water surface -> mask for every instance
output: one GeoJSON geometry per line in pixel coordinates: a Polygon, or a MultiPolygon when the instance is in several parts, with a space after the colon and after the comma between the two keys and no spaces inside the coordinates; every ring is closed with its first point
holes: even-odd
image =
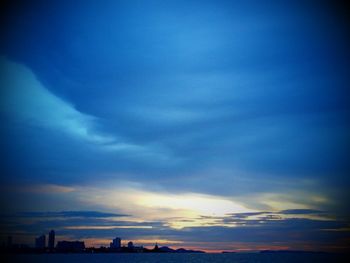
{"type": "Polygon", "coordinates": [[[169,253],[165,254],[143,254],[138,254],[38,254],[16,255],[11,255],[6,257],[6,262],[41,263],[77,263],[77,262],[92,263],[165,263],[185,262],[192,263],[245,263],[282,263],[325,262],[350,262],[346,260],[344,255],[319,253],[274,253],[270,254],[248,253],[224,254],[173,254],[169,253]]]}

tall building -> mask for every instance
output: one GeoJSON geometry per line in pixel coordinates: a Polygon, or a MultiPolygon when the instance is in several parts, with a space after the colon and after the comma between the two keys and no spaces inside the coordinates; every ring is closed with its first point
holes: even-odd
{"type": "Polygon", "coordinates": [[[128,246],[129,249],[133,249],[134,247],[133,242],[131,241],[129,241],[127,246],[128,246]]]}
{"type": "Polygon", "coordinates": [[[44,249],[46,244],[46,239],[45,235],[42,235],[36,238],[35,239],[35,248],[40,249],[44,249]]]}
{"type": "Polygon", "coordinates": [[[117,237],[115,239],[114,238],[110,244],[110,248],[113,249],[120,249],[121,247],[121,238],[117,237]]]}
{"type": "Polygon", "coordinates": [[[53,251],[52,250],[54,249],[55,243],[55,234],[54,230],[51,230],[49,233],[48,246],[49,250],[53,251]]]}

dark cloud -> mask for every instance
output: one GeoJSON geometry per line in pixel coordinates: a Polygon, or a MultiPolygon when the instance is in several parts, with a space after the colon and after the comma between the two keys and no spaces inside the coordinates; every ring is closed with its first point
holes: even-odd
{"type": "Polygon", "coordinates": [[[263,212],[255,212],[239,213],[230,213],[226,215],[231,216],[232,216],[232,218],[242,219],[246,218],[250,216],[258,216],[268,214],[272,212],[267,212],[261,211],[263,212]]]}
{"type": "Polygon", "coordinates": [[[296,215],[305,214],[303,215],[312,214],[324,214],[325,212],[323,211],[311,209],[289,209],[287,210],[283,210],[278,213],[283,214],[292,214],[296,215]]]}
{"type": "Polygon", "coordinates": [[[130,216],[128,215],[122,214],[110,213],[94,211],[62,211],[60,212],[24,212],[18,213],[14,216],[23,217],[35,217],[33,218],[40,217],[38,218],[43,217],[49,218],[54,217],[63,217],[67,218],[72,217],[92,218],[96,218],[117,217],[121,217],[130,216]]]}

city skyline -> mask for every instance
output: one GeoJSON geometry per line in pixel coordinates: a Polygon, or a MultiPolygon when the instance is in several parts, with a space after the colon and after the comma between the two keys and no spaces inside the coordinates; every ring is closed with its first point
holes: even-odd
{"type": "Polygon", "coordinates": [[[187,250],[183,248],[175,249],[170,248],[167,246],[158,247],[158,242],[155,242],[153,248],[149,248],[145,247],[141,244],[136,246],[133,241],[122,240],[121,237],[116,237],[111,240],[108,247],[102,245],[98,247],[92,246],[85,246],[85,240],[58,240],[56,244],[55,239],[55,231],[51,229],[48,235],[48,239],[46,244],[46,236],[45,234],[35,237],[33,245],[12,243],[13,239],[11,235],[7,237],[7,244],[2,243],[0,246],[1,251],[13,252],[18,253],[65,253],[69,252],[84,253],[82,252],[93,253],[94,248],[97,252],[108,253],[132,253],[155,252],[165,252],[169,253],[170,252],[174,253],[178,252],[183,253],[203,253],[203,251],[187,250]]]}
{"type": "MultiPolygon", "coordinates": [[[[192,250],[181,248],[171,248],[167,246],[159,246],[157,241],[152,248],[148,248],[141,245],[135,245],[133,241],[121,242],[123,240],[119,237],[113,238],[108,247],[104,246],[97,247],[93,246],[85,246],[85,240],[60,240],[55,243],[55,231],[51,230],[48,234],[49,238],[46,246],[46,235],[44,234],[35,238],[33,247],[25,244],[20,244],[12,243],[12,237],[8,235],[8,240],[7,244],[0,244],[0,253],[9,254],[46,254],[69,253],[193,253],[205,253],[204,251],[196,250],[192,250]]],[[[224,253],[226,252],[222,251],[220,252],[224,253]]]]}
{"type": "MultiPolygon", "coordinates": [[[[198,0],[102,1],[29,1],[14,0],[4,2],[1,9],[0,73],[0,155],[0,242],[6,243],[11,235],[13,243],[30,244],[40,235],[54,229],[56,233],[46,238],[45,243],[66,240],[84,240],[87,246],[109,246],[112,239],[119,236],[145,246],[159,245],[213,252],[228,251],[287,250],[345,251],[349,249],[350,231],[350,161],[350,101],[349,80],[350,72],[348,8],[339,1],[260,1],[198,0]]],[[[42,246],[43,239],[38,238],[38,246],[42,246]]]]}

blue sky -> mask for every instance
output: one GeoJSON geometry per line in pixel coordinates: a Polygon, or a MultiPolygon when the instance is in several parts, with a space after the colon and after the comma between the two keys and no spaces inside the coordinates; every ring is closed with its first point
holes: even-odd
{"type": "MultiPolygon", "coordinates": [[[[0,43],[1,93],[2,196],[13,201],[11,205],[2,204],[4,213],[12,220],[3,223],[2,236],[19,232],[28,238],[54,227],[65,238],[91,238],[91,244],[104,244],[108,238],[119,235],[126,239],[134,238],[144,243],[171,240],[170,244],[209,249],[257,249],[266,244],[266,235],[275,238],[276,247],[310,249],[344,247],[349,237],[349,208],[347,203],[349,184],[349,102],[348,79],[349,63],[347,18],[342,6],[326,2],[282,1],[165,1],[107,1],[102,4],[96,1],[36,1],[30,4],[15,0],[4,9],[1,32],[5,40],[0,43]],[[80,217],[63,211],[103,213],[104,220],[96,220],[94,230],[82,229],[87,220],[75,220],[70,227],[63,225],[62,217],[80,217]],[[309,230],[317,229],[322,237],[305,234],[298,240],[288,241],[280,231],[299,231],[304,227],[309,230]],[[230,233],[222,246],[219,241],[199,245],[198,235],[213,237],[222,231],[230,233]],[[246,238],[257,223],[255,216],[262,216],[260,228],[265,238],[246,238]],[[23,213],[42,213],[41,221],[31,214],[35,227],[30,229],[23,223],[23,213]],[[252,217],[231,221],[231,213],[259,213],[252,217]],[[152,224],[152,229],[142,230],[124,227],[129,224],[152,224]],[[98,226],[111,224],[123,226],[122,230],[102,230],[98,226]],[[287,218],[281,211],[291,210],[298,211],[287,218]],[[126,216],[121,221],[107,213],[126,216]],[[46,213],[65,213],[53,218],[46,213]],[[316,215],[307,211],[318,211],[316,215]]],[[[26,239],[18,234],[17,240],[26,239]]]]}

